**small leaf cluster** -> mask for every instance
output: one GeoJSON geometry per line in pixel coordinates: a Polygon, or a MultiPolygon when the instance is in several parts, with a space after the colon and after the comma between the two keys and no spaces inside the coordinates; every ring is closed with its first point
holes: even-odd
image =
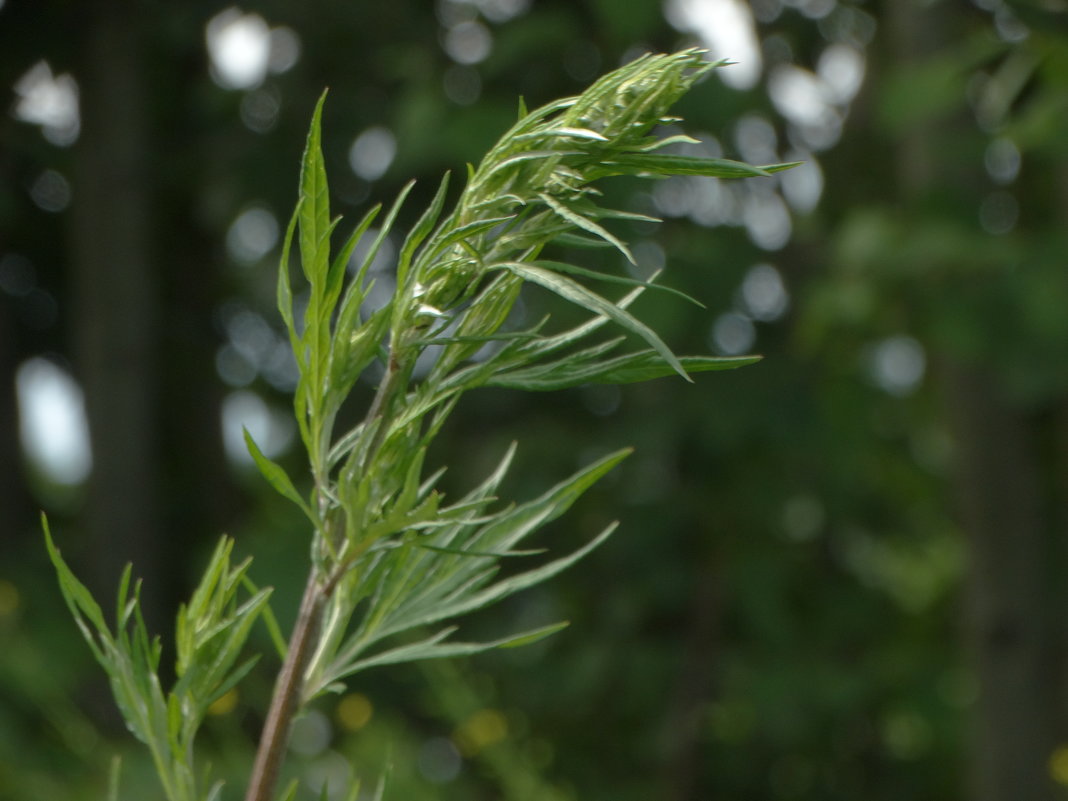
{"type": "Polygon", "coordinates": [[[194,739],[211,705],[237,685],[259,659],[256,655],[237,664],[252,624],[266,608],[271,590],[251,590],[250,596],[238,603],[239,589],[252,587],[245,575],[251,559],[234,566],[229,563],[233,540],[222,538],[190,602],[180,608],[177,620],[175,684],[165,693],[158,675],[162,648],[159,637],[149,637],[139,606],[140,581],[131,584],[131,566],[127,566],[120,579],[114,631],[108,626],[100,607],[66,564],[55,545],[46,519],[42,518],[47,548],[58,575],[62,594],[92,652],[108,675],[115,700],[130,732],[148,747],[167,801],[195,801],[218,798],[222,784],[217,782],[203,796],[194,762],[194,739]]]}

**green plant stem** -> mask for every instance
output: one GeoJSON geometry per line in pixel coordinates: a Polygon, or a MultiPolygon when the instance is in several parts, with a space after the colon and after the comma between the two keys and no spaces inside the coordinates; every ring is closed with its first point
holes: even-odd
{"type": "Polygon", "coordinates": [[[326,592],[320,583],[318,568],[313,564],[307,583],[283,664],[276,683],[258,748],[245,801],[269,801],[273,798],[293,719],[299,709],[305,670],[314,650],[321,625],[326,592]]]}
{"type": "MultiPolygon", "coordinates": [[[[323,578],[316,563],[311,567],[295,625],[292,632],[283,664],[276,682],[266,720],[261,735],[245,801],[269,801],[273,798],[293,719],[300,709],[306,671],[317,647],[325,604],[342,576],[352,566],[349,561],[335,568],[330,576],[323,578]]],[[[369,424],[388,409],[390,398],[397,388],[402,369],[391,351],[387,361],[387,372],[379,386],[365,419],[365,424],[369,424]]],[[[372,454],[380,444],[385,427],[379,429],[370,450],[372,454]]]]}
{"type": "MultiPolygon", "coordinates": [[[[387,360],[386,374],[381,381],[366,416],[366,424],[372,423],[377,416],[382,413],[389,395],[393,392],[398,377],[400,373],[400,367],[392,348],[387,360]]],[[[371,452],[375,449],[372,445],[371,452]]]]}

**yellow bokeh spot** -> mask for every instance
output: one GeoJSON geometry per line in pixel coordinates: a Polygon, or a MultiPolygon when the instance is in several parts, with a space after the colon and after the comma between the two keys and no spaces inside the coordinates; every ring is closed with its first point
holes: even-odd
{"type": "Polygon", "coordinates": [[[1068,786],[1068,745],[1060,745],[1052,753],[1049,760],[1049,771],[1052,778],[1059,784],[1064,786],[1068,786]]]}
{"type": "Polygon", "coordinates": [[[466,756],[473,756],[483,749],[506,738],[508,734],[508,722],[502,713],[495,709],[483,709],[474,713],[463,722],[456,731],[454,739],[462,754],[466,756]]]}
{"type": "Polygon", "coordinates": [[[216,716],[220,716],[228,714],[237,706],[239,695],[236,688],[232,688],[213,702],[207,709],[208,714],[216,716]]]}
{"type": "Polygon", "coordinates": [[[365,695],[358,693],[352,693],[343,697],[336,708],[336,716],[342,727],[350,731],[356,731],[367,725],[373,717],[373,704],[365,695]]]}
{"type": "Polygon", "coordinates": [[[0,617],[6,617],[11,615],[16,611],[20,604],[20,594],[15,584],[7,580],[0,580],[0,617]]]}

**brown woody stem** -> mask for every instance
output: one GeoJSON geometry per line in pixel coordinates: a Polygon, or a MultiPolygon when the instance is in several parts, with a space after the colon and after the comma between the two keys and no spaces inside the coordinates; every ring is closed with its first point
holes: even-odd
{"type": "Polygon", "coordinates": [[[319,583],[318,572],[314,566],[311,570],[283,664],[276,683],[266,721],[261,736],[245,801],[269,801],[273,798],[293,719],[299,708],[305,670],[315,648],[321,624],[325,595],[319,583]]]}

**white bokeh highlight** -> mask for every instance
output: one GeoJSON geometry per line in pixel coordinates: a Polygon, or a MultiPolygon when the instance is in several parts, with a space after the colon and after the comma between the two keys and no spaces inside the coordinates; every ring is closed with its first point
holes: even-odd
{"type": "Polygon", "coordinates": [[[64,485],[77,485],[86,480],[91,472],[92,460],[88,423],[85,410],[83,392],[72,376],[57,364],[43,357],[34,357],[22,364],[16,372],[16,388],[19,412],[19,433],[23,450],[29,462],[49,480],[64,485]]]}

